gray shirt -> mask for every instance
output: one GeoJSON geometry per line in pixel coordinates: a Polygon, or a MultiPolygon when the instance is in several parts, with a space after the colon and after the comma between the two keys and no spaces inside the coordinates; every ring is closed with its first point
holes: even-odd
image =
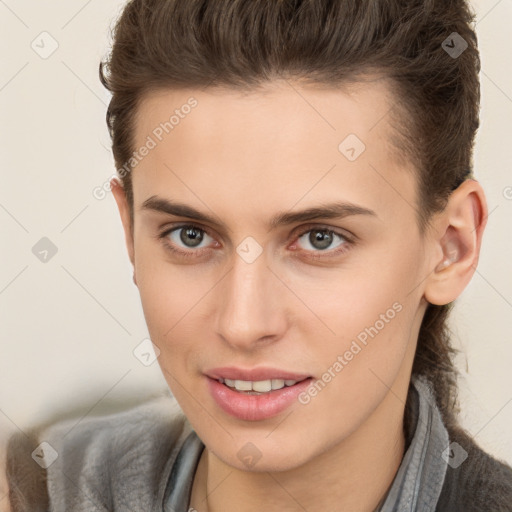
{"type": "MultiPolygon", "coordinates": [[[[7,455],[13,512],[188,512],[192,482],[204,446],[183,414],[174,398],[167,396],[118,413],[85,419],[62,421],[35,432],[30,440],[20,435],[11,440],[7,455]]],[[[448,435],[435,401],[430,383],[423,377],[412,376],[408,399],[411,403],[409,428],[406,432],[406,450],[396,475],[386,495],[377,508],[376,512],[466,512],[478,511],[493,512],[512,512],[512,469],[484,452],[462,430],[448,435]]]]}

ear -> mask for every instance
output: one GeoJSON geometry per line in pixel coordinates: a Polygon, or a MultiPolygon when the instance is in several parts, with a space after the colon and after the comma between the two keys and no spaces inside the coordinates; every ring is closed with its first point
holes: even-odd
{"type": "Polygon", "coordinates": [[[431,254],[430,264],[431,272],[426,280],[424,291],[425,298],[430,304],[444,305],[454,301],[463,291],[471,279],[477,266],[479,257],[483,233],[487,222],[488,211],[484,192],[481,186],[476,180],[468,179],[461,184],[451,195],[444,210],[435,217],[432,233],[435,233],[430,240],[431,254]]]}
{"type": "MultiPolygon", "coordinates": [[[[110,187],[117,204],[121,219],[124,231],[127,250],[132,265],[135,266],[135,260],[134,245],[133,232],[131,223],[130,208],[123,186],[117,177],[113,177],[110,181],[110,187]]],[[[134,274],[134,281],[136,285],[135,274],[134,274]]]]}

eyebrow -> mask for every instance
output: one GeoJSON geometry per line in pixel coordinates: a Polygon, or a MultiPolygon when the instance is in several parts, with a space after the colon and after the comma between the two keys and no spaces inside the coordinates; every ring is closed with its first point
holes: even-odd
{"type": "MultiPolygon", "coordinates": [[[[279,212],[271,218],[268,224],[269,230],[282,226],[290,225],[295,223],[312,221],[318,219],[341,219],[349,216],[364,215],[378,217],[375,211],[359,205],[344,201],[337,201],[339,202],[326,203],[298,211],[289,211],[279,212]]],[[[147,210],[159,212],[174,216],[185,217],[195,220],[217,225],[223,226],[223,224],[215,215],[211,215],[200,211],[188,205],[155,196],[151,196],[142,203],[141,210],[147,210]]]]}

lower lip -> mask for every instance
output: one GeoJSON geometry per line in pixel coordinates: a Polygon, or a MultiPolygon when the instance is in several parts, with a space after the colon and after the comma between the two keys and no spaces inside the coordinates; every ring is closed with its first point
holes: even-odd
{"type": "Polygon", "coordinates": [[[308,387],[312,379],[308,378],[292,386],[286,386],[281,389],[264,393],[260,395],[249,395],[242,392],[234,391],[224,384],[222,384],[217,380],[207,377],[209,389],[212,396],[221,409],[227,413],[239,419],[249,421],[255,421],[267,419],[275,416],[282,412],[297,400],[298,395],[308,387]]]}

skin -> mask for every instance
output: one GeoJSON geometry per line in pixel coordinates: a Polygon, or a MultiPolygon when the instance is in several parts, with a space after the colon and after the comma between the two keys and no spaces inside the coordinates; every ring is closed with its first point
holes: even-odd
{"type": "Polygon", "coordinates": [[[200,512],[338,510],[373,511],[390,487],[404,453],[403,414],[420,324],[428,303],[445,304],[459,296],[475,272],[487,215],[485,196],[478,182],[468,179],[453,193],[444,211],[434,216],[431,229],[421,236],[416,221],[417,190],[413,166],[399,158],[390,142],[393,133],[387,113],[394,98],[385,81],[380,80],[335,90],[276,81],[249,95],[222,89],[166,90],[150,93],[139,106],[134,143],[139,148],[156,127],[193,95],[199,103],[133,170],[134,225],[130,225],[130,208],[118,180],[110,182],[118,206],[150,336],[160,350],[159,363],[169,387],[205,446],[195,477],[190,506],[200,512]],[[249,422],[229,416],[218,407],[209,393],[204,372],[214,367],[233,366],[244,368],[273,367],[321,378],[364,328],[371,326],[397,302],[403,308],[306,406],[297,402],[274,418],[249,422]],[[341,219],[321,219],[268,229],[268,220],[278,212],[299,210],[337,200],[347,201],[373,210],[376,215],[355,215],[341,219]],[[181,202],[216,217],[216,225],[141,208],[143,202],[153,196],[181,202]],[[203,251],[198,257],[186,259],[170,252],[158,235],[182,222],[208,230],[198,248],[179,240],[179,230],[166,237],[169,243],[188,253],[203,251]],[[352,163],[337,148],[347,134],[357,134],[367,149],[352,163]],[[308,228],[337,230],[348,239],[335,236],[325,250],[308,242],[308,228]],[[254,238],[264,251],[249,264],[235,250],[248,235],[254,238]],[[249,468],[236,453],[250,441],[262,457],[249,468]],[[333,255],[345,243],[346,252],[333,255]]]}

